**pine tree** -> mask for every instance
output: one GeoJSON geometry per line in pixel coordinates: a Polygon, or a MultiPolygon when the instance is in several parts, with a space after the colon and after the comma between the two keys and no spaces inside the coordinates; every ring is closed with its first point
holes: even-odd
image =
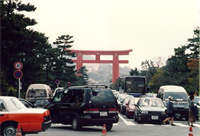
{"type": "Polygon", "coordinates": [[[57,79],[61,81],[62,86],[66,85],[67,82],[70,82],[72,84],[77,80],[76,78],[75,71],[76,73],[75,67],[75,63],[71,60],[76,57],[76,54],[69,49],[74,45],[72,45],[74,41],[72,40],[73,36],[67,35],[60,35],[53,44],[57,46],[57,48],[55,48],[55,52],[56,52],[58,56],[57,55],[57,60],[55,61],[55,65],[56,65],[53,69],[53,73],[55,79],[57,79]]]}

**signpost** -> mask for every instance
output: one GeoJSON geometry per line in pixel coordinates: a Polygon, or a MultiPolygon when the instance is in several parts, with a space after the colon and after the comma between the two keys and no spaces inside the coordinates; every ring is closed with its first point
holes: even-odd
{"type": "Polygon", "coordinates": [[[22,71],[20,70],[23,68],[23,64],[20,62],[18,61],[14,63],[14,67],[16,70],[13,74],[16,79],[20,79],[18,81],[18,98],[20,98],[20,88],[21,90],[20,85],[20,80],[23,75],[22,71]]]}
{"type": "Polygon", "coordinates": [[[60,82],[61,81],[57,80],[55,82],[57,85],[57,89],[58,87],[60,82]]]}

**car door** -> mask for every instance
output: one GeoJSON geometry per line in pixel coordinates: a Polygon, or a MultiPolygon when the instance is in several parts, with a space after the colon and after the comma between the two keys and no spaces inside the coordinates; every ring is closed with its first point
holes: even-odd
{"type": "Polygon", "coordinates": [[[140,107],[140,102],[141,104],[142,99],[139,99],[135,106],[135,115],[137,115],[140,107]]]}
{"type": "Polygon", "coordinates": [[[2,102],[4,101],[0,99],[0,124],[5,121],[7,120],[8,113],[9,113],[4,102],[2,102]]]}
{"type": "Polygon", "coordinates": [[[61,116],[59,116],[59,112],[61,105],[60,107],[61,103],[61,99],[63,94],[63,92],[60,92],[56,94],[44,108],[49,110],[51,115],[52,121],[54,123],[60,123],[60,120],[63,120],[63,117],[61,116]]]}

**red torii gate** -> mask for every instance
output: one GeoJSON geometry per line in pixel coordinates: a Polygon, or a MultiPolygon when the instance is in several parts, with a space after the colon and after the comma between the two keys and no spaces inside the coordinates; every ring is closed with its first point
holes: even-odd
{"type": "Polygon", "coordinates": [[[112,69],[113,69],[112,78],[112,83],[114,83],[119,76],[119,63],[128,63],[128,60],[119,60],[119,55],[129,55],[129,52],[133,51],[132,50],[131,48],[130,50],[110,51],[94,50],[88,50],[90,51],[82,50],[71,50],[71,52],[75,52],[76,56],[77,54],[77,59],[72,61],[77,64],[76,67],[77,72],[83,65],[83,63],[111,63],[113,64],[112,69]],[[100,60],[100,55],[113,55],[113,60],[100,60]],[[95,60],[83,60],[83,55],[94,55],[96,56],[95,60]]]}

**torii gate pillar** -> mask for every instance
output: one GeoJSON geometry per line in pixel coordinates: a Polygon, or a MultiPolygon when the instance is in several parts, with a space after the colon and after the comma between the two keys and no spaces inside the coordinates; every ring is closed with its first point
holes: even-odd
{"type": "Polygon", "coordinates": [[[118,77],[119,79],[119,63],[128,63],[128,60],[119,60],[119,55],[129,55],[129,52],[133,51],[131,50],[114,51],[102,51],[94,50],[96,51],[92,50],[87,51],[85,50],[71,50],[71,52],[75,52],[77,56],[77,60],[72,60],[77,64],[76,67],[77,72],[83,65],[83,63],[112,63],[113,67],[112,68],[113,73],[112,74],[112,83],[114,83],[115,82],[118,77]],[[100,55],[111,55],[113,56],[113,60],[100,60],[100,55]],[[83,55],[95,55],[95,60],[83,60],[83,55]]]}

